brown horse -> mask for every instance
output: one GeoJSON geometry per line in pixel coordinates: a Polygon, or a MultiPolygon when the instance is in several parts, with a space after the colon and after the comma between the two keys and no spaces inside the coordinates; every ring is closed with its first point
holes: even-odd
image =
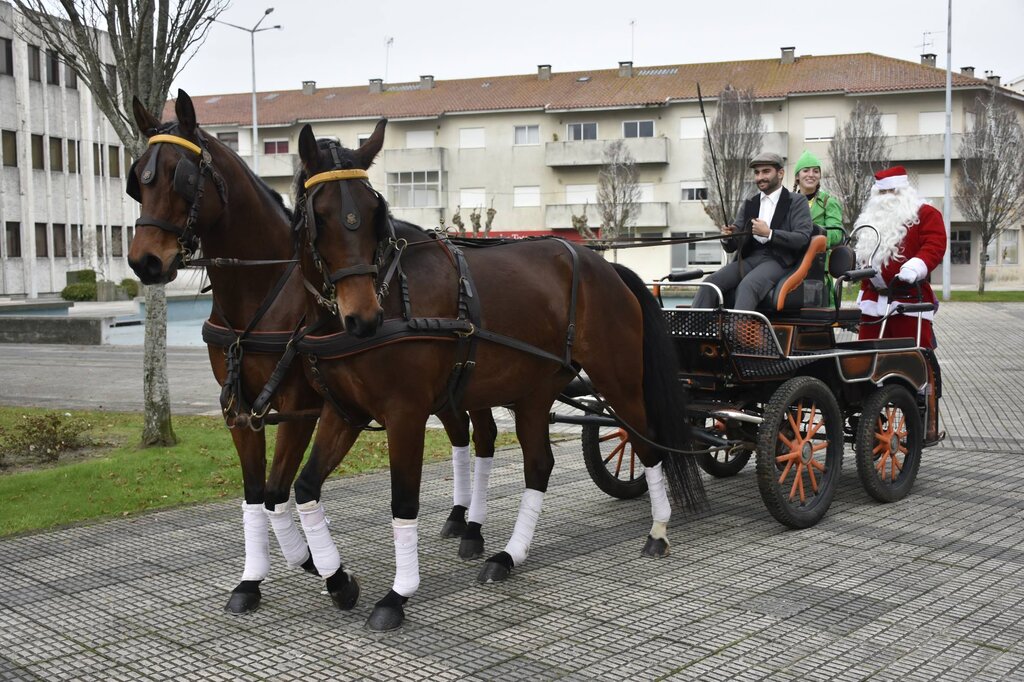
{"type": "MultiPolygon", "coordinates": [[[[687,447],[688,433],[674,352],[657,303],[635,273],[614,267],[590,250],[576,248],[561,240],[529,240],[485,248],[455,245],[410,225],[392,221],[385,201],[369,184],[366,171],[383,146],[385,120],[357,151],[316,139],[309,124],[300,132],[299,149],[303,167],[297,182],[296,202],[309,244],[302,265],[322,293],[308,297],[307,319],[319,324],[332,320],[369,348],[319,362],[319,372],[348,411],[373,417],[386,427],[391,468],[396,574],[391,590],[375,606],[367,624],[373,631],[400,627],[406,601],[418,589],[417,527],[425,422],[439,401],[456,394],[460,407],[473,410],[502,405],[513,409],[524,458],[526,488],[513,534],[505,549],[486,561],[478,579],[485,583],[503,579],[526,559],[553,464],[547,421],[553,400],[581,368],[632,433],[650,488],[654,522],[643,552],[658,557],[668,552],[666,529],[670,511],[666,479],[676,501],[693,506],[703,504],[703,487],[691,457],[671,456],[660,446],[676,449],[687,447]]],[[[317,504],[322,483],[354,438],[337,413],[325,413],[310,457],[296,482],[296,502],[301,506],[317,504]]]]}
{"type": "MultiPolygon", "coordinates": [[[[129,193],[141,203],[141,214],[128,256],[130,266],[145,284],[172,282],[185,258],[201,245],[213,291],[214,309],[204,331],[214,376],[222,386],[236,384],[233,405],[226,413],[242,469],[244,488],[243,520],[246,556],[242,578],[225,607],[232,614],[255,610],[261,599],[259,585],[269,571],[268,526],[273,528],[287,563],[316,574],[312,552],[296,525],[289,503],[291,486],[324,402],[300,362],[281,364],[282,372],[268,407],[286,418],[278,428],[272,464],[267,473],[265,435],[259,417],[238,409],[237,401],[259,395],[268,384],[286,351],[288,339],[302,320],[306,305],[302,273],[295,266],[297,243],[290,216],[280,197],[254,175],[236,153],[199,129],[191,99],[181,90],[176,105],[178,121],[162,125],[135,99],[135,122],[149,140],[149,148],[132,167],[128,178],[129,193]]],[[[468,455],[469,423],[464,413],[448,412],[440,416],[462,463],[456,460],[456,504],[442,534],[461,535],[465,529],[465,508],[469,506],[468,455]]],[[[474,414],[477,472],[489,470],[496,428],[489,411],[474,414]]],[[[352,608],[358,595],[358,586],[340,570],[338,576],[323,571],[331,597],[341,608],[352,608]]],[[[322,425],[323,438],[333,437],[322,425]]],[[[307,515],[301,514],[306,532],[307,515]]]]}

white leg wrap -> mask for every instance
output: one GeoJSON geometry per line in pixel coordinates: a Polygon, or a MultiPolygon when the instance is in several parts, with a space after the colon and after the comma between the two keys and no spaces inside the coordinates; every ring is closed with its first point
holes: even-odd
{"type": "Polygon", "coordinates": [[[493,464],[493,457],[475,457],[473,478],[472,495],[467,520],[483,525],[487,516],[487,501],[489,478],[493,464]]]}
{"type": "Polygon", "coordinates": [[[669,502],[661,462],[653,467],[645,467],[645,476],[647,480],[650,494],[651,508],[653,520],[667,525],[671,515],[671,507],[669,502]]]}
{"type": "Polygon", "coordinates": [[[318,573],[325,579],[333,575],[341,566],[340,556],[336,546],[330,535],[328,523],[322,504],[317,500],[298,505],[302,527],[305,534],[308,547],[318,573]]]}
{"type": "Polygon", "coordinates": [[[242,502],[245,546],[245,563],[242,577],[242,581],[259,581],[265,579],[269,572],[270,565],[269,552],[268,521],[266,513],[262,504],[248,504],[242,502]]]}
{"type": "Polygon", "coordinates": [[[393,528],[396,563],[395,579],[392,588],[397,593],[405,597],[410,597],[417,591],[420,580],[418,562],[418,538],[417,519],[410,520],[393,518],[393,528]]]}
{"type": "Polygon", "coordinates": [[[527,558],[541,510],[544,493],[528,488],[523,491],[519,512],[512,536],[504,549],[512,558],[515,566],[521,565],[527,558]]]}
{"type": "Polygon", "coordinates": [[[452,456],[454,487],[453,496],[453,505],[469,507],[471,500],[472,487],[470,475],[470,446],[452,446],[452,456]]]}
{"type": "Polygon", "coordinates": [[[267,512],[270,522],[278,541],[283,555],[288,565],[293,568],[300,566],[309,559],[310,553],[306,542],[295,523],[290,502],[286,501],[285,503],[275,505],[274,511],[267,512]]]}

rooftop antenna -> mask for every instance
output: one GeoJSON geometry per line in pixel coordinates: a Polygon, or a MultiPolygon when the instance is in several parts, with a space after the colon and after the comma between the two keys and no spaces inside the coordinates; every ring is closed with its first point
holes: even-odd
{"type": "Polygon", "coordinates": [[[934,45],[933,36],[942,34],[946,31],[924,31],[922,34],[922,43],[916,46],[920,48],[918,53],[924,54],[926,50],[934,45]]]}
{"type": "Polygon", "coordinates": [[[634,60],[635,34],[635,30],[636,20],[632,18],[629,23],[631,31],[631,42],[630,61],[633,62],[634,60]]]}
{"type": "Polygon", "coordinates": [[[385,64],[383,84],[388,84],[388,71],[390,50],[394,42],[394,38],[389,36],[390,37],[386,37],[386,51],[385,64]]]}

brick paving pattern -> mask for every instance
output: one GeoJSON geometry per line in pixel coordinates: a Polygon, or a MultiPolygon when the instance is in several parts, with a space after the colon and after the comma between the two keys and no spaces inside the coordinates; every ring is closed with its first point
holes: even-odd
{"type": "MultiPolygon", "coordinates": [[[[242,618],[220,611],[241,570],[241,523],[237,502],[202,505],[0,541],[0,680],[825,680],[1024,680],[1024,370],[1021,359],[1024,304],[944,304],[938,329],[945,383],[944,420],[949,437],[942,447],[926,450],[913,494],[892,506],[875,503],[859,487],[852,455],[848,448],[842,480],[829,514],[811,530],[789,531],[773,521],[759,500],[752,464],[734,479],[707,481],[711,510],[698,516],[676,513],[670,526],[673,553],[660,561],[638,556],[650,522],[648,500],[620,501],[601,494],[584,472],[576,439],[556,445],[556,466],[529,560],[504,584],[481,586],[474,580],[481,561],[459,561],[456,541],[437,538],[450,501],[449,465],[430,465],[425,472],[420,530],[421,589],[408,605],[405,629],[380,636],[362,628],[373,603],[389,589],[394,570],[385,473],[329,482],[323,498],[345,563],[363,580],[363,595],[353,613],[337,612],[315,578],[290,569],[275,555],[260,610],[242,618]]],[[[487,552],[499,551],[511,532],[522,488],[522,464],[515,449],[499,452],[491,483],[487,552]]]]}

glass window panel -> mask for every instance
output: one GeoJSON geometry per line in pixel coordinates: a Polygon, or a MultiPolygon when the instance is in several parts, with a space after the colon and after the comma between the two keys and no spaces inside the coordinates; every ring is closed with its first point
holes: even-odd
{"type": "Polygon", "coordinates": [[[48,257],[47,226],[45,223],[35,223],[35,241],[36,257],[43,258],[48,257]]]}
{"type": "Polygon", "coordinates": [[[14,167],[18,166],[17,151],[17,135],[15,131],[9,130],[2,130],[2,146],[3,166],[14,167]]]}
{"type": "Polygon", "coordinates": [[[59,138],[49,137],[49,151],[50,171],[59,172],[64,170],[63,155],[63,141],[59,138]]]}
{"type": "Polygon", "coordinates": [[[21,258],[21,246],[20,223],[14,222],[7,222],[5,226],[5,247],[6,251],[5,256],[8,258],[21,258]]]}
{"type": "Polygon", "coordinates": [[[44,141],[42,135],[31,135],[32,168],[36,170],[44,170],[44,141]]]}
{"type": "Polygon", "coordinates": [[[62,258],[67,256],[66,231],[66,225],[54,223],[51,230],[53,247],[53,253],[54,257],[62,258]]]}
{"type": "Polygon", "coordinates": [[[123,257],[122,228],[121,226],[111,226],[111,238],[112,242],[111,255],[114,257],[123,257]]]}

